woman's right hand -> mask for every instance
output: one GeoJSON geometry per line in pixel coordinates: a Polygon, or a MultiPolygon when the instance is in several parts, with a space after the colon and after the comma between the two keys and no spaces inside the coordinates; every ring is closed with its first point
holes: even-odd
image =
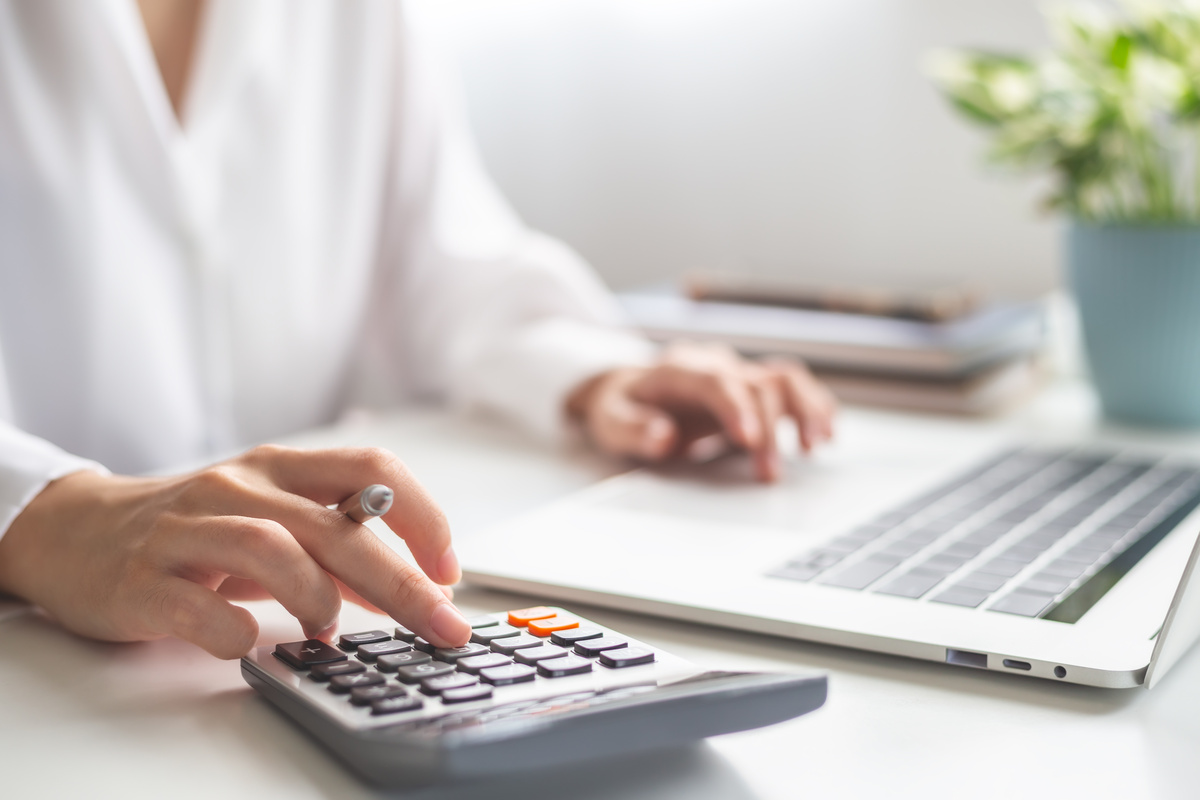
{"type": "Polygon", "coordinates": [[[134,478],[79,471],[52,482],[26,506],[0,541],[0,589],[37,604],[72,631],[101,640],[131,641],[173,636],[189,641],[222,658],[240,658],[256,643],[259,628],[252,614],[228,600],[272,596],[300,621],[306,637],[331,637],[343,598],[383,612],[438,646],[458,646],[469,640],[470,627],[438,584],[451,585],[461,578],[445,515],[399,460],[387,451],[367,447],[311,451],[263,445],[230,460],[181,477],[134,478]],[[328,507],[377,482],[395,490],[395,503],[382,520],[406,541],[420,568],[412,566],[366,528],[328,507]]]}

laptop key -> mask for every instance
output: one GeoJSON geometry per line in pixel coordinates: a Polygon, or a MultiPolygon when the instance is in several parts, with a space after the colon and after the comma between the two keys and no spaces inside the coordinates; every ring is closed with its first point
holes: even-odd
{"type": "Polygon", "coordinates": [[[1037,592],[1030,592],[1017,589],[1010,594],[1002,598],[995,604],[991,606],[989,610],[1029,617],[1036,617],[1049,606],[1053,599],[1053,595],[1037,592]]]}
{"type": "Polygon", "coordinates": [[[978,571],[990,574],[1002,576],[1006,578],[1010,578],[1014,576],[1024,569],[1027,565],[1025,562],[1017,561],[1001,556],[979,566],[978,571]]]}
{"type": "Polygon", "coordinates": [[[1021,583],[1019,588],[1056,595],[1066,589],[1075,579],[1040,572],[1021,583]]]}
{"type": "Polygon", "coordinates": [[[823,584],[843,588],[860,590],[865,588],[893,569],[899,562],[893,559],[874,556],[866,559],[820,581],[823,584]]]}
{"type": "Polygon", "coordinates": [[[966,588],[983,591],[990,594],[1005,585],[1009,580],[1009,576],[997,575],[978,571],[969,574],[958,580],[956,585],[966,588]]]}
{"type": "Polygon", "coordinates": [[[990,596],[990,592],[959,585],[951,587],[932,597],[930,601],[947,604],[975,608],[990,596]]]}
{"type": "Polygon", "coordinates": [[[910,598],[919,598],[925,594],[944,579],[944,574],[927,572],[919,569],[915,569],[886,582],[881,588],[874,590],[878,593],[910,598]]]}

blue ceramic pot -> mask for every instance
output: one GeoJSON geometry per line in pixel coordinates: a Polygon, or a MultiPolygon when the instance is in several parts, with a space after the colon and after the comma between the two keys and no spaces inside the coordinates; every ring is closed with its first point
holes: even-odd
{"type": "Polygon", "coordinates": [[[1200,227],[1091,225],[1076,222],[1068,228],[1068,252],[1070,279],[1080,310],[1085,345],[1092,375],[1106,415],[1118,420],[1168,426],[1200,426],[1200,227]]]}

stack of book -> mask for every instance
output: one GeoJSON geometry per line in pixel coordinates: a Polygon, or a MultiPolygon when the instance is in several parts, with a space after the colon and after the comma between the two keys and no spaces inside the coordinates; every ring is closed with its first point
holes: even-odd
{"type": "Polygon", "coordinates": [[[1042,379],[1041,356],[1046,340],[1046,313],[1043,302],[977,303],[965,292],[942,292],[903,296],[880,292],[813,290],[804,288],[720,283],[708,279],[692,281],[684,290],[659,290],[623,293],[619,298],[632,321],[654,340],[720,341],[752,356],[782,355],[802,358],[843,402],[948,413],[987,414],[1002,410],[1029,394],[1042,379]]]}

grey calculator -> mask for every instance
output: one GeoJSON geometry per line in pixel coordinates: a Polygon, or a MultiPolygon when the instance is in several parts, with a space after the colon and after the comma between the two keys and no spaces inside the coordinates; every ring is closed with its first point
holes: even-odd
{"type": "Polygon", "coordinates": [[[826,697],[825,676],[709,671],[560,608],[540,606],[473,618],[471,641],[462,647],[439,649],[404,627],[342,634],[336,646],[315,639],[259,648],[241,660],[242,674],[249,683],[361,775],[377,784],[400,786],[473,779],[686,743],[714,735],[764,726],[802,715],[822,705],[826,697]]]}

